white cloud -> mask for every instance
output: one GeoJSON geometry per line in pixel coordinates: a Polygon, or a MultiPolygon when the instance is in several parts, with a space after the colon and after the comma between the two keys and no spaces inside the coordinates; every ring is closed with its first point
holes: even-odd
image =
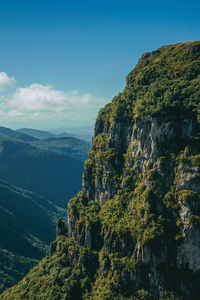
{"type": "Polygon", "coordinates": [[[15,84],[16,81],[14,77],[12,77],[14,76],[10,77],[4,72],[0,72],[0,92],[3,92],[6,88],[10,87],[14,84],[15,84]]]}
{"type": "Polygon", "coordinates": [[[18,88],[13,96],[11,101],[10,106],[18,110],[27,111],[57,111],[57,112],[61,111],[65,111],[73,109],[87,108],[91,107],[98,106],[105,103],[105,99],[93,97],[90,93],[84,94],[80,94],[77,90],[65,92],[59,90],[55,90],[51,85],[43,85],[35,83],[25,88],[18,88]]]}
{"type": "Polygon", "coordinates": [[[94,119],[98,111],[101,107],[105,105],[106,101],[104,98],[96,97],[88,93],[82,94],[76,90],[66,92],[59,90],[54,89],[52,85],[43,85],[36,83],[26,87],[18,87],[14,93],[11,97],[3,95],[0,101],[0,108],[4,113],[3,119],[7,119],[9,121],[27,121],[34,120],[32,121],[45,120],[63,120],[67,119],[76,120],[80,119],[85,120],[94,119]]]}
{"type": "Polygon", "coordinates": [[[52,108],[57,109],[57,107],[63,105],[65,101],[65,95],[62,91],[58,91],[54,90],[51,86],[46,86],[38,84],[33,84],[26,88],[18,88],[13,97],[10,104],[17,109],[24,110],[29,110],[33,111],[42,110],[47,110],[52,108]]]}

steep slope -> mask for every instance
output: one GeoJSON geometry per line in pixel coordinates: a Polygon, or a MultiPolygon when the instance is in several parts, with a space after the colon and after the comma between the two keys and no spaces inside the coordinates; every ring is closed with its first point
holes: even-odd
{"type": "Polygon", "coordinates": [[[88,157],[88,151],[90,150],[91,144],[91,143],[72,137],[61,137],[59,138],[51,138],[40,140],[33,142],[33,145],[39,146],[41,148],[52,150],[61,153],[69,155],[74,158],[80,160],[84,162],[88,157]]]}
{"type": "Polygon", "coordinates": [[[78,190],[80,189],[82,176],[82,163],[65,154],[58,153],[53,151],[43,149],[27,143],[0,135],[0,179],[22,188],[35,192],[35,193],[45,197],[60,206],[65,207],[68,200],[75,195],[78,190]]]}
{"type": "Polygon", "coordinates": [[[22,278],[38,261],[40,259],[48,253],[49,243],[55,236],[55,225],[58,217],[64,215],[64,209],[58,208],[46,199],[27,191],[18,188],[4,182],[0,182],[0,264],[0,290],[4,289],[14,284],[22,278]]]}
{"type": "Polygon", "coordinates": [[[0,299],[60,299],[130,299],[200,299],[200,293],[200,123],[200,42],[189,42],[162,47],[151,53],[144,54],[133,71],[128,75],[125,90],[101,110],[97,118],[92,146],[85,168],[82,191],[70,201],[68,212],[68,234],[58,237],[52,248],[53,255],[44,259],[17,285],[1,295],[0,299]]]}
{"type": "Polygon", "coordinates": [[[19,282],[34,266],[38,264],[40,258],[36,259],[29,257],[22,256],[14,254],[6,249],[1,249],[0,247],[0,292],[3,292],[5,289],[10,287],[19,282]]]}

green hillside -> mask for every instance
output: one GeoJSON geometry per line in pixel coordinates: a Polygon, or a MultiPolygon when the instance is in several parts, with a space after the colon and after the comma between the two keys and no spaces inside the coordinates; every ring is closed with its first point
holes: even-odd
{"type": "Polygon", "coordinates": [[[62,154],[54,151],[43,149],[27,143],[1,135],[0,136],[0,179],[22,188],[35,192],[35,193],[45,197],[57,205],[65,207],[68,200],[74,196],[81,186],[82,173],[83,167],[81,162],[65,154],[62,154]]]}
{"type": "Polygon", "coordinates": [[[88,151],[90,150],[91,144],[91,143],[72,137],[63,137],[57,138],[59,137],[55,138],[51,138],[40,140],[33,142],[33,145],[39,146],[40,148],[47,149],[61,153],[66,154],[78,160],[80,160],[84,162],[88,157],[88,151]]]}
{"type": "Polygon", "coordinates": [[[0,292],[2,292],[7,288],[12,286],[21,280],[29,271],[31,269],[39,262],[39,258],[35,259],[28,257],[20,256],[15,254],[5,249],[1,249],[0,247],[0,292]]]}
{"type": "Polygon", "coordinates": [[[55,228],[58,217],[63,216],[65,212],[64,210],[54,205],[42,197],[30,192],[18,188],[4,182],[0,182],[0,264],[0,288],[1,290],[15,283],[23,277],[29,270],[34,265],[44,256],[48,254],[50,241],[55,238],[55,228]]]}
{"type": "Polygon", "coordinates": [[[15,131],[5,127],[0,126],[0,134],[5,136],[8,137],[22,141],[27,142],[32,142],[36,140],[37,139],[31,136],[20,132],[15,131]]]}
{"type": "Polygon", "coordinates": [[[59,299],[108,300],[168,299],[196,300],[200,298],[200,148],[200,41],[164,46],[155,51],[143,55],[134,69],[127,77],[127,83],[124,90],[99,112],[95,127],[95,134],[88,159],[85,163],[82,190],[68,204],[68,233],[57,238],[52,257],[47,256],[20,282],[0,295],[0,299],[36,299],[55,300],[59,299]]]}
{"type": "Polygon", "coordinates": [[[119,120],[124,119],[130,121],[142,115],[156,117],[161,119],[166,118],[188,117],[188,114],[197,113],[199,119],[199,75],[200,71],[199,58],[199,42],[189,42],[187,43],[181,43],[174,45],[162,47],[152,52],[143,54],[133,71],[129,73],[126,79],[126,86],[123,92],[114,98],[113,101],[100,111],[97,119],[106,120],[119,120]]]}

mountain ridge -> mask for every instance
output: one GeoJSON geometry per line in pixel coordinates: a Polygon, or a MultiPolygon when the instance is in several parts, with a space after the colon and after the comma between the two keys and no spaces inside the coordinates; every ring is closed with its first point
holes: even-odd
{"type": "Polygon", "coordinates": [[[76,193],[80,186],[82,169],[80,159],[87,157],[88,143],[74,139],[67,140],[54,138],[49,141],[36,139],[29,136],[4,127],[0,127],[0,230],[1,239],[0,246],[0,291],[17,283],[41,258],[49,253],[49,246],[50,242],[55,236],[55,228],[58,217],[64,217],[64,209],[57,207],[56,204],[66,206],[66,201],[76,193]],[[42,197],[34,193],[34,191],[50,197],[54,204],[42,197]],[[65,174],[70,173],[66,167],[71,168],[70,175],[70,182],[65,181],[65,174]],[[46,181],[46,188],[42,190],[38,190],[42,182],[46,181]],[[63,177],[63,185],[60,178],[56,184],[55,177],[63,177]],[[64,201],[59,203],[59,194],[64,201]],[[73,168],[75,168],[75,176],[73,176],[73,168]],[[42,147],[42,143],[48,143],[42,147]],[[48,166],[48,172],[44,172],[48,166]],[[73,179],[75,184],[73,188],[73,179]],[[57,168],[53,164],[57,164],[57,168]]]}
{"type": "Polygon", "coordinates": [[[54,137],[54,134],[51,133],[47,131],[34,129],[30,128],[19,128],[21,129],[17,129],[16,132],[20,132],[21,133],[26,134],[33,137],[37,139],[42,139],[54,137]]]}
{"type": "Polygon", "coordinates": [[[57,204],[64,207],[65,205],[66,198],[70,199],[81,185],[82,163],[76,159],[68,155],[47,149],[43,149],[26,142],[14,139],[1,135],[0,136],[0,178],[12,184],[25,189],[30,190],[42,196],[43,196],[57,204]],[[71,169],[69,173],[69,168],[71,169]]]}
{"type": "Polygon", "coordinates": [[[91,132],[91,127],[85,127],[87,128],[81,127],[77,127],[79,128],[66,128],[68,129],[63,128],[52,130],[47,131],[35,129],[33,128],[21,128],[16,130],[16,132],[26,134],[35,138],[40,139],[54,138],[65,137],[72,137],[85,141],[90,142],[92,137],[91,132]],[[69,129],[69,133],[68,131],[69,129]]]}
{"type": "Polygon", "coordinates": [[[134,69],[128,75],[125,89],[100,111],[97,117],[94,136],[88,160],[85,162],[82,189],[68,204],[68,233],[58,237],[54,244],[52,255],[45,258],[17,285],[1,294],[0,299],[16,299],[14,296],[45,299],[89,299],[93,300],[112,299],[116,300],[161,299],[198,299],[200,295],[200,248],[200,142],[200,41],[162,47],[152,52],[143,55],[134,69]]]}
{"type": "Polygon", "coordinates": [[[35,138],[29,135],[19,132],[17,132],[11,129],[6,127],[0,126],[0,134],[16,139],[26,142],[31,142],[36,140],[35,138]]]}
{"type": "Polygon", "coordinates": [[[84,162],[87,158],[88,156],[87,154],[90,148],[91,144],[89,142],[75,138],[76,137],[52,137],[54,138],[49,138],[32,142],[32,144],[38,146],[42,148],[47,149],[58,152],[64,154],[66,154],[78,160],[80,160],[84,162]]]}

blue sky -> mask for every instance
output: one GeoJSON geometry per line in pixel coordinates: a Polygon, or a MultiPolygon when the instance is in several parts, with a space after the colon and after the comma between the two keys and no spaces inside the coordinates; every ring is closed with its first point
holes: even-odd
{"type": "Polygon", "coordinates": [[[200,40],[200,1],[193,1],[108,1],[68,1],[34,0],[9,0],[0,2],[0,35],[1,39],[0,54],[0,109],[1,125],[14,128],[25,127],[41,128],[46,129],[67,126],[74,126],[93,125],[98,110],[114,96],[124,88],[126,75],[132,70],[143,52],[151,51],[163,45],[192,40],[200,40]]]}

